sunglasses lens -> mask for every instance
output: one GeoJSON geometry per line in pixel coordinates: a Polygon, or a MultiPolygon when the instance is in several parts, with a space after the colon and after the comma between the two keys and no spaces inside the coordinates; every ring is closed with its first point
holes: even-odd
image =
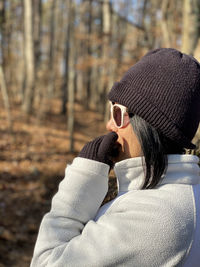
{"type": "Polygon", "coordinates": [[[118,106],[114,106],[113,109],[113,117],[117,126],[120,127],[121,125],[122,118],[122,114],[121,110],[118,106]]]}

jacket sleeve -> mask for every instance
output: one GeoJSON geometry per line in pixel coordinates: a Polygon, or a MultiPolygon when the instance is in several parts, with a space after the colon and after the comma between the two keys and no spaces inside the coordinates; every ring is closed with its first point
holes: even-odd
{"type": "MultiPolygon", "coordinates": [[[[108,190],[108,177],[109,165],[79,157],[74,159],[72,165],[67,166],[65,173],[65,177],[59,186],[59,190],[52,200],[52,204],[50,212],[46,214],[42,220],[31,264],[32,267],[40,266],[79,266],[78,263],[84,255],[83,251],[87,251],[87,246],[91,246],[92,242],[91,239],[87,245],[84,239],[87,237],[82,238],[84,228],[88,222],[94,218],[108,190]]],[[[98,240],[98,231],[94,237],[98,240]]],[[[90,221],[91,225],[96,223],[90,221]]]]}

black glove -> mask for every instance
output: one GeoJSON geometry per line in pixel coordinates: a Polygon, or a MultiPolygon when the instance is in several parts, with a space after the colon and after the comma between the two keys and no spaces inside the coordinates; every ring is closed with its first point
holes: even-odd
{"type": "Polygon", "coordinates": [[[108,164],[111,168],[112,168],[114,164],[113,162],[113,158],[117,156],[118,152],[118,146],[120,145],[117,145],[116,140],[118,139],[118,135],[114,132],[111,132],[106,135],[98,137],[86,144],[80,152],[78,156],[81,157],[94,160],[97,161],[108,164]]]}

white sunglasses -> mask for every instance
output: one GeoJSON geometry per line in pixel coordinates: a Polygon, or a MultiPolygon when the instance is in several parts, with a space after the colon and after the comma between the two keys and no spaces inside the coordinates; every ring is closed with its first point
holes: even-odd
{"type": "Polygon", "coordinates": [[[126,125],[129,121],[129,116],[127,110],[128,109],[124,106],[119,104],[117,104],[110,102],[110,105],[111,117],[114,123],[117,128],[121,128],[126,125]]]}

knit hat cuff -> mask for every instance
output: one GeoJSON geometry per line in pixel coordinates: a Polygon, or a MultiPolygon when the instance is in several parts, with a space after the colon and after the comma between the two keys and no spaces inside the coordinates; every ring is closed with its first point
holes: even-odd
{"type": "Polygon", "coordinates": [[[129,108],[129,112],[136,114],[141,117],[148,122],[148,123],[161,132],[166,136],[167,136],[172,140],[176,140],[176,142],[184,147],[184,148],[193,149],[195,148],[195,145],[191,143],[190,139],[183,135],[182,131],[165,115],[153,104],[149,100],[145,98],[145,96],[139,94],[137,90],[131,90],[131,94],[128,94],[129,90],[130,86],[128,83],[116,82],[113,86],[111,90],[108,95],[108,99],[113,102],[116,102],[129,108]],[[127,95],[131,95],[128,98],[127,95]]]}

